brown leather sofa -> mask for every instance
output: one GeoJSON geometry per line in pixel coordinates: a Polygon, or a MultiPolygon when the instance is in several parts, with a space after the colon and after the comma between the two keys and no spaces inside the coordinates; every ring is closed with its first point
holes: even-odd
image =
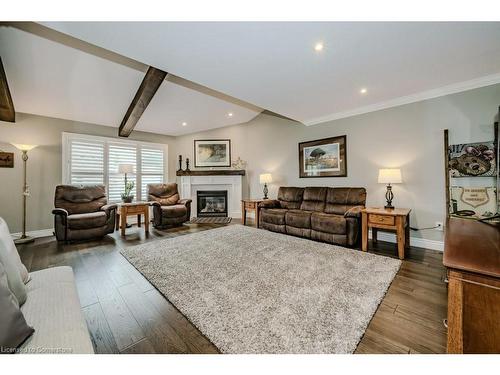
{"type": "Polygon", "coordinates": [[[192,199],[180,199],[176,182],[166,184],[148,184],[148,199],[153,207],[153,226],[156,228],[163,228],[182,225],[185,222],[190,220],[191,208],[192,199]]]}
{"type": "Polygon", "coordinates": [[[301,188],[297,187],[279,187],[277,200],[266,200],[259,204],[260,215],[259,224],[260,228],[280,233],[303,237],[324,242],[352,247],[357,245],[360,237],[361,217],[361,209],[365,207],[366,197],[366,188],[346,188],[312,187],[301,188]]]}
{"type": "Polygon", "coordinates": [[[107,204],[105,185],[57,185],[55,192],[54,204],[55,208],[52,212],[54,215],[54,220],[55,234],[58,241],[69,241],[99,238],[114,232],[115,228],[116,212],[117,207],[116,204],[107,204]]]}

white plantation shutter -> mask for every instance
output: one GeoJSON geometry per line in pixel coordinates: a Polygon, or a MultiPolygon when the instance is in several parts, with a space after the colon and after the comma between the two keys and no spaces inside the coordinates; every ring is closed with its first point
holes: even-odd
{"type": "Polygon", "coordinates": [[[133,144],[119,143],[109,143],[108,150],[108,173],[109,177],[108,190],[108,200],[111,202],[117,202],[121,200],[121,195],[124,191],[124,175],[119,173],[118,172],[119,164],[132,164],[136,165],[136,173],[127,175],[127,181],[133,181],[136,185],[131,193],[137,199],[141,199],[137,195],[136,191],[137,181],[136,175],[137,171],[137,146],[133,144]]]}
{"type": "Polygon", "coordinates": [[[142,200],[147,200],[147,184],[154,183],[162,183],[164,180],[164,154],[163,149],[149,147],[143,146],[140,151],[141,151],[141,194],[142,200]]]}
{"type": "Polygon", "coordinates": [[[70,145],[69,171],[69,184],[104,184],[104,151],[105,147],[104,142],[92,140],[79,140],[72,141],[70,145]]]}
{"type": "Polygon", "coordinates": [[[147,183],[161,183],[167,180],[166,171],[166,149],[167,145],[132,141],[67,133],[63,133],[63,182],[69,184],[103,184],[107,187],[108,202],[117,202],[121,200],[121,194],[124,190],[124,175],[118,173],[118,164],[135,164],[135,174],[127,174],[127,180],[136,182],[132,192],[137,200],[147,200],[147,183]]]}

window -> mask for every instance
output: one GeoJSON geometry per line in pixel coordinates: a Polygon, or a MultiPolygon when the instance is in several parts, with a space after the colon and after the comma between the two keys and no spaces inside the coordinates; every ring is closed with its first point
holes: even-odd
{"type": "Polygon", "coordinates": [[[137,200],[147,200],[147,183],[162,183],[167,180],[167,145],[133,141],[68,133],[63,133],[63,183],[68,184],[105,184],[107,189],[108,202],[119,202],[124,188],[124,175],[118,173],[118,166],[125,163],[135,165],[135,173],[127,176],[127,180],[136,182],[133,193],[137,200]]]}

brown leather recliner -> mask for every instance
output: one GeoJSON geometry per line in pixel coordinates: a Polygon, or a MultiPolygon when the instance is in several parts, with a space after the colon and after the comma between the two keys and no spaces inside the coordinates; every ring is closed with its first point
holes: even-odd
{"type": "Polygon", "coordinates": [[[279,187],[277,200],[267,200],[259,204],[260,215],[259,226],[263,229],[335,244],[354,247],[358,244],[361,222],[361,210],[365,207],[366,197],[366,188],[346,188],[312,187],[301,188],[295,187],[279,187]]]}
{"type": "Polygon", "coordinates": [[[56,186],[54,203],[55,209],[51,212],[55,215],[54,220],[55,234],[58,241],[69,241],[99,238],[114,232],[115,228],[116,212],[117,207],[116,204],[107,204],[105,185],[59,185],[56,186]]]}
{"type": "Polygon", "coordinates": [[[153,226],[156,228],[163,228],[182,225],[185,222],[190,220],[192,199],[180,199],[176,182],[166,184],[148,184],[148,199],[153,207],[153,226]]]}

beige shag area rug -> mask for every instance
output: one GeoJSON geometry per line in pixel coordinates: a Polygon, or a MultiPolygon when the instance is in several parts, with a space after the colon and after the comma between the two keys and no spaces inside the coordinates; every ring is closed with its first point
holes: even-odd
{"type": "Polygon", "coordinates": [[[399,260],[239,225],[234,225],[152,242],[121,250],[122,254],[209,339],[224,353],[353,353],[371,319],[401,264],[399,260]]]}

